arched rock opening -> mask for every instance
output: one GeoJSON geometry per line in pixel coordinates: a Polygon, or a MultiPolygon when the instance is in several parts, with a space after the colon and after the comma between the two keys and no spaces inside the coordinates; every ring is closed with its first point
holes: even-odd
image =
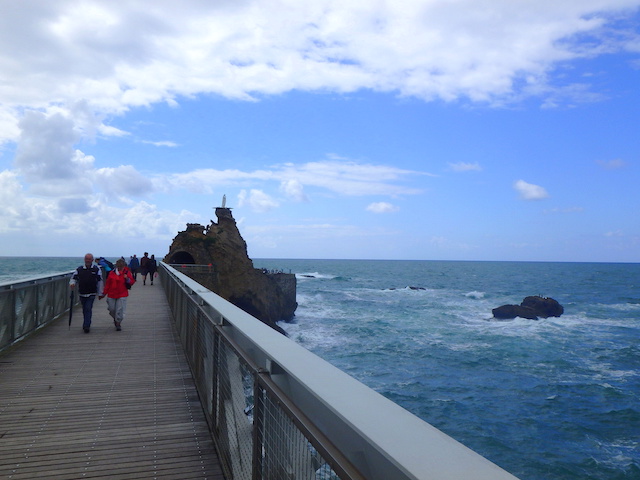
{"type": "Polygon", "coordinates": [[[179,251],[172,254],[170,258],[168,263],[173,264],[181,264],[179,265],[188,264],[194,264],[196,263],[193,257],[190,253],[183,251],[179,251]]]}

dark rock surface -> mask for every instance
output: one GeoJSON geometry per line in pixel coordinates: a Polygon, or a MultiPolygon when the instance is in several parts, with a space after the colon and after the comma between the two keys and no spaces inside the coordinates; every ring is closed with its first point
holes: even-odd
{"type": "Polygon", "coordinates": [[[564,309],[555,299],[551,298],[536,296],[528,296],[522,301],[521,306],[530,308],[537,312],[537,316],[542,318],[555,317],[559,317],[564,313],[564,309]]]}
{"type": "Polygon", "coordinates": [[[285,332],[274,323],[280,320],[291,321],[297,308],[295,275],[282,273],[270,274],[255,268],[247,252],[247,246],[238,229],[230,209],[226,208],[216,208],[217,223],[213,222],[207,227],[197,224],[187,224],[187,229],[176,236],[164,261],[170,264],[193,264],[207,267],[204,271],[195,269],[191,275],[186,267],[184,273],[227,300],[282,333],[285,332]]]}
{"type": "Polygon", "coordinates": [[[520,305],[505,305],[492,309],[493,318],[504,319],[512,319],[518,317],[535,320],[539,318],[558,317],[564,313],[564,308],[554,299],[546,297],[536,296],[527,296],[520,305]]]}

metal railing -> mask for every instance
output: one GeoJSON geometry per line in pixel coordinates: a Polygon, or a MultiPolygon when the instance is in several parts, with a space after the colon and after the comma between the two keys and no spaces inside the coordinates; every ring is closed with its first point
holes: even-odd
{"type": "Polygon", "coordinates": [[[69,279],[73,272],[69,272],[0,285],[0,353],[28,336],[69,310],[70,305],[69,288],[69,279]]]}
{"type": "Polygon", "coordinates": [[[206,265],[202,264],[170,264],[171,267],[179,271],[188,275],[191,274],[213,274],[216,272],[215,267],[213,264],[206,265]]]}
{"type": "Polygon", "coordinates": [[[511,480],[515,477],[377,393],[166,264],[162,263],[159,270],[180,338],[189,362],[209,426],[228,480],[359,480],[450,479],[511,480]]]}

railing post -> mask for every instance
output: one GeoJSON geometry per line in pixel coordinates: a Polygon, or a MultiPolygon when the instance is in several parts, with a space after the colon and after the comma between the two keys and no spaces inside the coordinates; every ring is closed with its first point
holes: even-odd
{"type": "Polygon", "coordinates": [[[264,427],[264,393],[258,381],[258,376],[262,374],[261,372],[254,372],[254,378],[253,393],[254,397],[253,416],[253,442],[252,465],[252,480],[261,480],[263,471],[263,455],[262,455],[264,439],[263,431],[264,427]]]}
{"type": "Polygon", "coordinates": [[[220,335],[216,329],[214,329],[212,356],[213,365],[212,370],[212,402],[211,425],[212,430],[217,430],[218,420],[219,389],[219,367],[220,345],[220,335]]]}
{"type": "Polygon", "coordinates": [[[11,290],[11,307],[12,317],[10,321],[11,324],[10,329],[10,334],[9,345],[13,344],[16,340],[16,326],[17,318],[16,309],[17,305],[16,300],[17,295],[16,291],[13,287],[11,290]]]}

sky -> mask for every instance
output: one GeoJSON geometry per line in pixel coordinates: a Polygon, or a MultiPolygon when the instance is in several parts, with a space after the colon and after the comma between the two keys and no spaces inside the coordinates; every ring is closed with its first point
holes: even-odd
{"type": "Polygon", "coordinates": [[[175,235],[190,223],[210,224],[224,194],[252,258],[467,260],[605,262],[640,262],[640,0],[316,0],[311,3],[291,0],[137,0],[0,0],[0,256],[83,256],[85,252],[114,257],[148,252],[164,258],[175,235]]]}

